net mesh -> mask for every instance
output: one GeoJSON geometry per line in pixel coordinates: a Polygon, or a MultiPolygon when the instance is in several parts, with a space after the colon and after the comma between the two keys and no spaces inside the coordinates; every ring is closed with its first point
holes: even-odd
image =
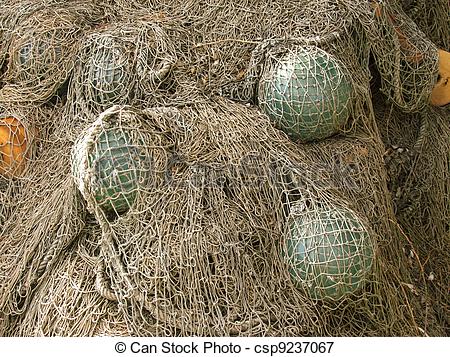
{"type": "Polygon", "coordinates": [[[0,334],[4,336],[105,335],[178,336],[311,336],[447,335],[448,254],[448,108],[432,109],[428,105],[438,72],[438,46],[445,45],[444,27],[429,4],[420,22],[406,2],[330,0],[276,1],[134,1],[60,2],[6,2],[8,11],[18,16],[0,16],[3,65],[1,87],[2,118],[17,118],[34,139],[25,170],[16,177],[0,174],[0,334]],[[291,108],[300,105],[304,114],[307,105],[333,125],[343,120],[321,139],[293,141],[267,110],[266,97],[265,88],[272,89],[274,69],[287,67],[298,64],[286,80],[291,108]],[[27,36],[33,23],[44,46],[34,46],[28,62],[37,76],[34,54],[48,58],[41,67],[56,69],[42,86],[29,82],[19,90],[9,71],[20,48],[14,42],[27,36]],[[78,35],[60,31],[66,19],[78,35]],[[316,102],[297,99],[315,94],[322,97],[316,102]],[[67,88],[49,100],[67,79],[67,88]],[[40,13],[66,14],[42,19],[40,13]],[[424,23],[434,23],[428,31],[424,23]]]}
{"type": "Polygon", "coordinates": [[[63,95],[57,90],[64,90],[63,86],[68,78],[76,57],[77,43],[79,39],[92,22],[98,20],[101,16],[89,2],[69,2],[67,7],[56,6],[50,3],[46,6],[44,2],[37,8],[29,9],[26,16],[16,15],[17,21],[12,31],[7,54],[8,58],[6,71],[3,78],[5,85],[0,91],[0,101],[5,102],[44,102],[56,94],[63,95]]]}
{"type": "Polygon", "coordinates": [[[450,14],[450,8],[448,5],[448,1],[444,0],[437,0],[432,3],[422,0],[403,0],[401,4],[405,12],[427,36],[434,43],[441,48],[446,49],[450,48],[450,25],[448,21],[450,14]]]}
{"type": "MultiPolygon", "coordinates": [[[[394,1],[387,2],[383,1],[372,1],[366,15],[360,14],[359,19],[368,36],[377,67],[382,79],[381,84],[381,91],[406,112],[416,112],[421,110],[428,104],[431,91],[436,82],[438,67],[438,55],[436,45],[428,39],[412,20],[406,16],[398,2],[394,1]]],[[[359,11],[360,7],[353,7],[359,11]]]]}
{"type": "Polygon", "coordinates": [[[86,121],[93,118],[101,112],[114,104],[132,104],[143,101],[144,97],[158,96],[157,90],[161,88],[165,93],[170,85],[166,79],[176,59],[174,47],[168,36],[158,23],[164,19],[146,12],[138,13],[132,18],[125,18],[120,21],[97,28],[82,41],[69,90],[69,99],[70,103],[68,117],[79,117],[86,121]]]}
{"type": "MultiPolygon", "coordinates": [[[[391,193],[397,218],[408,238],[403,244],[402,249],[408,257],[409,262],[416,284],[425,292],[422,304],[422,314],[435,314],[436,321],[431,322],[440,324],[448,332],[449,321],[444,311],[449,305],[448,294],[439,292],[448,284],[449,208],[449,140],[435,140],[436,137],[447,137],[449,132],[448,110],[433,108],[419,114],[408,116],[392,107],[379,105],[376,109],[379,124],[386,150],[384,155],[387,168],[389,189],[391,193]],[[406,119],[412,124],[406,130],[403,124],[406,119]]],[[[384,102],[380,98],[380,104],[384,102]]]]}

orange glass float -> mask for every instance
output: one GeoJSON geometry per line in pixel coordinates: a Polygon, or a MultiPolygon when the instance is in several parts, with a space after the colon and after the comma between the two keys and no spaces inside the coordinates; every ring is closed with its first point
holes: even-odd
{"type": "Polygon", "coordinates": [[[13,117],[0,118],[0,175],[10,178],[20,176],[26,168],[26,160],[29,155],[29,149],[28,151],[30,141],[25,128],[19,120],[13,117]]]}
{"type": "Polygon", "coordinates": [[[443,50],[439,50],[439,73],[438,77],[437,82],[432,92],[431,97],[431,104],[437,106],[444,106],[450,103],[450,53],[443,50]]]}

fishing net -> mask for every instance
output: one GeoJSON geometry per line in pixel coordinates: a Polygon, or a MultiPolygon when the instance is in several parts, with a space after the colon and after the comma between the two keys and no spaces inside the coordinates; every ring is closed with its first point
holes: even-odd
{"type": "Polygon", "coordinates": [[[0,205],[0,234],[1,228],[11,214],[14,207],[14,199],[17,195],[19,183],[27,177],[27,168],[36,151],[36,140],[39,134],[38,133],[33,119],[37,112],[34,108],[18,107],[0,106],[0,196],[2,199],[0,205]]]}
{"type": "Polygon", "coordinates": [[[447,0],[437,0],[432,2],[421,0],[403,0],[401,3],[405,12],[427,36],[432,41],[441,48],[445,49],[449,49],[450,45],[450,25],[448,20],[450,15],[450,8],[447,0]]]}
{"type": "MultiPolygon", "coordinates": [[[[441,325],[441,334],[448,334],[449,322],[445,312],[449,305],[447,294],[443,294],[441,289],[449,284],[448,277],[449,215],[448,196],[449,171],[448,108],[434,108],[426,107],[414,114],[407,114],[385,102],[384,98],[375,93],[374,100],[377,119],[385,146],[385,161],[388,172],[388,186],[392,196],[396,215],[407,239],[402,249],[408,257],[410,270],[413,277],[413,288],[415,293],[421,296],[421,308],[417,312],[424,320],[426,325],[441,325]]],[[[442,49],[448,50],[448,18],[450,9],[447,1],[437,1],[433,3],[421,1],[403,1],[402,4],[405,11],[427,36],[431,40],[442,49]]],[[[439,77],[447,75],[440,72],[439,77]]]]}
{"type": "MultiPolygon", "coordinates": [[[[400,284],[370,239],[367,243],[373,250],[373,263],[360,287],[344,298],[329,302],[311,302],[303,289],[296,287],[289,274],[287,262],[282,252],[288,216],[292,206],[300,202],[353,210],[346,193],[358,192],[358,187],[345,181],[345,176],[328,177],[338,171],[328,169],[327,163],[313,150],[305,152],[294,145],[279,131],[272,127],[270,120],[253,109],[223,100],[179,108],[171,107],[140,110],[116,106],[104,113],[80,135],[72,150],[72,156],[66,155],[64,161],[83,162],[86,166],[75,174],[76,183],[87,202],[87,211],[82,209],[84,199],[63,179],[52,191],[66,195],[63,200],[75,199],[70,219],[58,221],[65,234],[50,241],[37,236],[31,222],[24,223],[29,243],[37,244],[31,267],[24,267],[17,282],[5,289],[9,315],[16,315],[18,306],[29,306],[4,334],[94,334],[94,324],[74,330],[88,311],[69,319],[60,311],[70,311],[81,300],[87,299],[92,311],[104,311],[108,300],[118,302],[119,316],[123,316],[129,333],[141,335],[261,335],[338,334],[342,326],[342,314],[335,315],[336,304],[346,312],[347,332],[373,334],[394,332],[386,329],[387,319],[395,311],[399,314],[401,301],[395,284],[400,284]],[[71,248],[69,236],[81,258],[89,251],[89,260],[80,260],[80,278],[90,291],[65,287],[74,277],[62,274],[72,263],[65,250],[71,248]],[[127,153],[136,149],[145,160],[123,161],[123,151],[116,152],[116,139],[127,135],[127,153]],[[77,238],[88,210],[93,214],[100,228],[83,238],[77,238]],[[150,176],[143,177],[139,174],[141,162],[151,162],[150,176]],[[32,270],[40,274],[43,283],[33,285],[29,275],[32,270]],[[108,163],[114,166],[106,178],[98,168],[108,163]],[[136,191],[133,202],[129,202],[129,186],[136,191]],[[127,202],[126,210],[117,210],[117,202],[127,202]],[[122,175],[133,181],[132,186],[123,184],[122,175]],[[32,287],[17,295],[17,286],[32,287]],[[67,301],[61,301],[60,291],[67,291],[67,301]],[[37,302],[27,301],[34,289],[37,302]],[[124,188],[121,195],[116,195],[116,186],[124,188]],[[102,141],[118,131],[111,141],[102,141]],[[341,184],[348,191],[340,193],[341,184]],[[58,254],[48,255],[49,248],[58,254]],[[109,154],[120,158],[114,162],[109,154]],[[380,311],[372,316],[373,307],[380,311]]],[[[385,197],[370,190],[371,201],[364,195],[367,207],[375,206],[389,216],[385,197]]],[[[376,166],[365,149],[378,146],[368,137],[360,152],[353,160],[376,166]]],[[[357,215],[365,227],[381,218],[360,208],[357,215]]],[[[334,148],[343,146],[352,147],[352,141],[331,140],[328,144],[334,148]]],[[[353,175],[366,185],[365,165],[353,175]]],[[[367,228],[370,238],[384,244],[371,229],[367,228]]],[[[389,329],[405,332],[403,324],[393,328],[389,323],[389,329]]],[[[48,207],[56,198],[48,198],[43,206],[48,207]]],[[[42,223],[46,227],[45,232],[53,231],[47,221],[42,223]]],[[[105,317],[114,326],[116,317],[105,317]]],[[[322,154],[325,158],[330,151],[323,148],[322,154]]],[[[15,229],[14,236],[24,234],[15,229]]],[[[382,221],[392,229],[388,220],[382,221]]]]}
{"type": "Polygon", "coordinates": [[[363,27],[368,39],[375,61],[378,70],[381,76],[381,90],[389,99],[406,112],[416,112],[424,108],[429,102],[430,93],[436,83],[438,67],[438,54],[436,46],[419,30],[417,26],[403,11],[397,1],[386,2],[373,0],[346,4],[349,11],[354,13],[357,20],[363,27]]]}
{"type": "Polygon", "coordinates": [[[376,109],[381,131],[386,148],[385,159],[388,172],[389,188],[392,194],[394,206],[398,220],[408,238],[404,243],[402,249],[409,258],[409,264],[414,277],[414,284],[422,296],[422,311],[430,316],[435,315],[439,324],[448,334],[449,322],[445,310],[449,307],[448,295],[442,292],[448,284],[449,211],[449,155],[450,149],[448,140],[449,128],[446,111],[442,109],[430,109],[418,114],[408,116],[388,106],[379,105],[376,109]],[[406,119],[412,124],[405,129],[403,123],[406,119]]]}
{"type": "Polygon", "coordinates": [[[68,180],[70,168],[64,172],[64,157],[61,149],[63,142],[54,140],[53,147],[46,146],[29,165],[26,177],[17,182],[11,182],[10,186],[15,188],[18,193],[14,199],[14,212],[1,228],[4,239],[1,249],[2,259],[2,266],[1,273],[4,278],[0,287],[2,297],[2,304],[11,304],[2,308],[2,313],[17,312],[23,311],[31,298],[30,292],[36,285],[48,266],[52,265],[54,259],[70,242],[83,225],[79,212],[81,208],[71,188],[73,184],[72,180],[68,180]],[[12,296],[7,303],[3,298],[7,296],[12,296]],[[56,148],[60,152],[60,156],[55,155],[56,148]],[[31,222],[30,219],[35,222],[28,226],[27,221],[31,222]]]}
{"type": "Polygon", "coordinates": [[[131,104],[141,101],[146,97],[158,96],[158,89],[162,89],[163,94],[170,86],[165,82],[172,67],[176,61],[174,46],[168,36],[158,22],[158,17],[147,12],[138,13],[132,18],[125,18],[120,21],[96,29],[83,39],[78,55],[69,91],[69,117],[82,117],[86,121],[93,118],[113,104],[131,104]]]}
{"type": "MultiPolygon", "coordinates": [[[[14,203],[14,214],[5,217],[0,248],[0,333],[7,336],[50,335],[115,335],[178,336],[194,335],[287,336],[322,335],[342,336],[445,335],[445,321],[429,303],[441,292],[437,305],[445,307],[445,252],[428,257],[425,232],[432,227],[439,248],[448,245],[448,217],[437,211],[448,206],[448,164],[434,150],[449,150],[444,137],[421,149],[420,165],[437,164],[437,169],[413,175],[423,204],[413,206],[418,219],[408,223],[393,194],[395,185],[415,188],[392,176],[392,165],[385,166],[386,127],[391,119],[383,119],[375,103],[399,113],[426,110],[430,118],[440,118],[426,107],[437,78],[437,49],[395,3],[364,1],[216,1],[209,3],[194,1],[137,1],[107,5],[105,11],[123,15],[119,21],[92,29],[81,41],[66,101],[49,108],[53,113],[33,119],[41,131],[39,150],[29,164],[14,203]],[[310,110],[306,120],[316,120],[328,112],[324,124],[333,128],[322,136],[294,142],[285,128],[266,109],[265,88],[275,88],[275,107],[286,101],[310,110]],[[371,54],[378,71],[383,94],[376,98],[371,91],[371,54]],[[271,86],[271,74],[294,67],[279,86],[271,86]],[[416,279],[427,276],[418,267],[433,267],[434,279],[421,286],[416,279]],[[419,259],[411,259],[407,248],[412,246],[419,259]],[[432,212],[440,219],[435,227],[432,212]]],[[[406,123],[413,129],[420,114],[401,114],[398,129],[406,123]]],[[[443,116],[430,125],[432,138],[446,126],[443,116]]]]}
{"type": "Polygon", "coordinates": [[[131,333],[127,327],[125,320],[117,305],[99,295],[95,287],[95,268],[96,264],[95,251],[97,247],[97,242],[93,241],[90,237],[102,235],[98,230],[98,225],[94,224],[87,219],[86,225],[80,233],[76,242],[63,252],[49,272],[53,278],[44,280],[42,285],[35,293],[33,304],[37,306],[24,316],[20,324],[15,323],[14,335],[37,336],[53,336],[57,335],[68,336],[88,336],[92,335],[99,336],[127,336],[131,333]]]}
{"type": "Polygon", "coordinates": [[[44,102],[56,95],[63,95],[65,90],[64,86],[74,65],[78,41],[82,35],[94,22],[102,19],[101,13],[89,2],[78,2],[72,1],[64,4],[56,2],[46,4],[42,2],[31,10],[25,6],[26,16],[15,15],[16,23],[12,22],[10,31],[11,35],[7,54],[8,60],[3,80],[6,84],[0,91],[0,102],[44,102]]]}
{"type": "Polygon", "coordinates": [[[9,45],[14,32],[14,28],[21,18],[25,17],[38,9],[40,5],[35,1],[22,2],[8,1],[4,1],[2,4],[2,13],[0,16],[0,85],[3,85],[3,76],[6,69],[5,66],[7,58],[9,45]]]}

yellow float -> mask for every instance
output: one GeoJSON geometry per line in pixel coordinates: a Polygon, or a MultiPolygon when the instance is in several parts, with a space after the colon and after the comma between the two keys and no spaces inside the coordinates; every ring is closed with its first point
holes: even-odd
{"type": "Polygon", "coordinates": [[[13,117],[0,118],[0,175],[10,178],[17,177],[21,175],[25,169],[26,165],[26,160],[29,156],[29,147],[30,141],[25,128],[19,120],[13,117]]]}
{"type": "Polygon", "coordinates": [[[442,106],[446,105],[450,103],[450,82],[449,84],[450,76],[450,53],[443,50],[439,50],[439,73],[437,82],[432,92],[431,97],[431,104],[437,106],[442,106]]]}

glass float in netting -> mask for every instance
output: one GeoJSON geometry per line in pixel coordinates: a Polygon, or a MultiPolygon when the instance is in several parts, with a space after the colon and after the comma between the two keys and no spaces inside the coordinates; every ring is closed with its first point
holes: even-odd
{"type": "Polygon", "coordinates": [[[84,80],[88,85],[84,90],[91,91],[89,97],[95,100],[97,104],[105,105],[122,102],[129,96],[128,89],[130,80],[129,75],[130,72],[128,56],[124,48],[120,46],[120,42],[111,35],[103,34],[101,35],[93,36],[91,40],[90,46],[93,50],[85,67],[84,80]]]}
{"type": "Polygon", "coordinates": [[[31,137],[26,129],[20,120],[14,117],[8,116],[0,117],[0,174],[8,178],[19,177],[24,171],[26,167],[26,161],[30,154],[31,142],[31,137]]]}
{"type": "Polygon", "coordinates": [[[137,197],[138,192],[148,179],[151,162],[142,143],[132,140],[130,129],[102,121],[102,115],[93,124],[77,141],[72,151],[72,173],[79,188],[86,200],[93,199],[97,205],[107,213],[123,214],[133,205],[137,197]]]}
{"type": "Polygon", "coordinates": [[[258,97],[259,107],[274,121],[276,125],[293,139],[305,142],[323,139],[339,132],[345,125],[349,117],[353,94],[353,88],[347,71],[338,60],[323,50],[313,46],[297,46],[288,50],[285,54],[278,57],[272,54],[266,62],[266,67],[259,82],[258,97]]]}
{"type": "Polygon", "coordinates": [[[289,273],[296,287],[304,290],[312,299],[337,301],[348,295],[355,294],[362,288],[367,280],[372,268],[374,256],[374,247],[371,235],[359,217],[352,211],[348,209],[329,205],[312,209],[307,208],[301,203],[295,203],[292,207],[288,218],[282,255],[288,266],[289,273]]]}

